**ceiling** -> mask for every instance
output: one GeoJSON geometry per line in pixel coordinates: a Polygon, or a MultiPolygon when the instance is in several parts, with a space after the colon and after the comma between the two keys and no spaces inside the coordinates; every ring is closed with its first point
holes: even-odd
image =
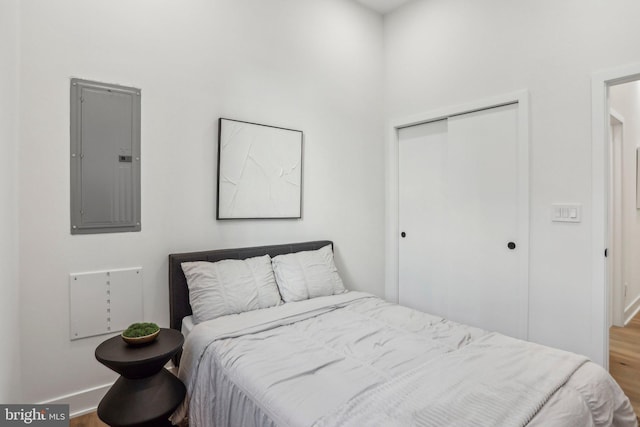
{"type": "Polygon", "coordinates": [[[406,3],[411,0],[355,0],[358,2],[382,14],[385,14],[400,7],[402,5],[406,3]]]}

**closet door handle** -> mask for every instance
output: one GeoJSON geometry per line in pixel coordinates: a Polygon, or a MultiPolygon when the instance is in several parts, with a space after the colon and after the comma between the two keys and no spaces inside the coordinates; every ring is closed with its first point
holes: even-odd
{"type": "Polygon", "coordinates": [[[401,237],[404,238],[406,237],[406,233],[404,232],[405,231],[401,232],[401,237]]]}
{"type": "Polygon", "coordinates": [[[507,249],[513,250],[517,247],[516,246],[515,242],[508,242],[507,247],[509,248],[507,249]]]}

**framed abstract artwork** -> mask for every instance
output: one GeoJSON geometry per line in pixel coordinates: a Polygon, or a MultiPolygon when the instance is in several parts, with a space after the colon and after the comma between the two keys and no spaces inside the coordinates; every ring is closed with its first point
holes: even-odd
{"type": "Polygon", "coordinates": [[[301,218],[302,210],[302,169],[303,131],[223,118],[220,118],[218,132],[218,166],[216,218],[220,220],[233,219],[294,219],[301,218]]]}

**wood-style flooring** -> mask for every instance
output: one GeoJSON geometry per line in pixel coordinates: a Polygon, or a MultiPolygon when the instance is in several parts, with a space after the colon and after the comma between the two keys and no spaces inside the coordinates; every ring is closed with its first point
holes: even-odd
{"type": "Polygon", "coordinates": [[[72,427],[108,427],[108,425],[102,422],[97,416],[96,412],[93,412],[82,416],[71,418],[69,426],[72,427]]]}
{"type": "Polygon", "coordinates": [[[610,330],[610,357],[609,361],[610,373],[618,383],[629,398],[636,414],[640,415],[640,312],[624,327],[612,327],[610,330]]]}
{"type": "MultiPolygon", "coordinates": [[[[629,398],[634,409],[637,415],[640,414],[640,312],[629,323],[626,327],[612,327],[610,330],[610,372],[629,398]]],[[[109,427],[100,421],[95,412],[89,414],[71,419],[70,423],[70,427],[109,427]]]]}
{"type": "MultiPolygon", "coordinates": [[[[110,427],[101,421],[98,417],[96,411],[88,414],[81,416],[73,418],[70,421],[69,427],[110,427]]],[[[180,427],[188,427],[188,423],[185,421],[180,424],[180,427]]]]}

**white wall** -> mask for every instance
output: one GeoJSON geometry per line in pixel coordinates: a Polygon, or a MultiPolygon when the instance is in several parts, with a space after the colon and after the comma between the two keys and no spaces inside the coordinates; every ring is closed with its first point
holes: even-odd
{"type": "Polygon", "coordinates": [[[16,403],[21,401],[20,382],[19,333],[18,238],[17,226],[18,210],[18,173],[17,169],[18,151],[18,97],[19,75],[18,71],[19,53],[19,0],[1,0],[0,5],[0,78],[0,172],[0,324],[2,326],[2,351],[0,355],[0,403],[16,403]]]}
{"type": "Polygon", "coordinates": [[[596,71],[640,61],[636,41],[640,36],[636,18],[640,13],[640,3],[628,0],[602,1],[504,0],[423,0],[410,3],[385,18],[386,116],[389,120],[524,89],[530,92],[531,175],[530,180],[530,309],[529,336],[531,340],[583,353],[598,360],[601,354],[594,354],[591,330],[591,149],[591,74],[596,71]],[[551,223],[550,204],[559,202],[574,202],[583,204],[583,221],[579,224],[551,223]]]}
{"type": "Polygon", "coordinates": [[[383,294],[384,163],[382,129],[382,18],[353,2],[341,0],[306,1],[294,0],[198,0],[187,2],[104,0],[21,0],[21,36],[20,267],[22,299],[22,344],[24,401],[43,401],[108,383],[116,376],[95,361],[93,351],[105,336],[69,342],[68,273],[131,266],[144,267],[144,319],[168,326],[167,254],[175,252],[328,238],[336,242],[337,264],[348,287],[383,294]],[[142,88],[142,233],[72,236],[69,232],[69,77],[78,77],[142,88]],[[298,129],[305,131],[303,220],[216,222],[215,215],[217,120],[220,116],[298,129]]]}
{"type": "Polygon", "coordinates": [[[634,314],[640,303],[640,255],[640,211],[636,207],[636,149],[640,144],[640,81],[610,87],[609,95],[610,106],[625,119],[623,129],[622,166],[622,228],[623,232],[622,241],[623,248],[622,259],[623,270],[622,275],[623,284],[627,285],[627,293],[624,299],[625,313],[625,319],[634,314]]]}

